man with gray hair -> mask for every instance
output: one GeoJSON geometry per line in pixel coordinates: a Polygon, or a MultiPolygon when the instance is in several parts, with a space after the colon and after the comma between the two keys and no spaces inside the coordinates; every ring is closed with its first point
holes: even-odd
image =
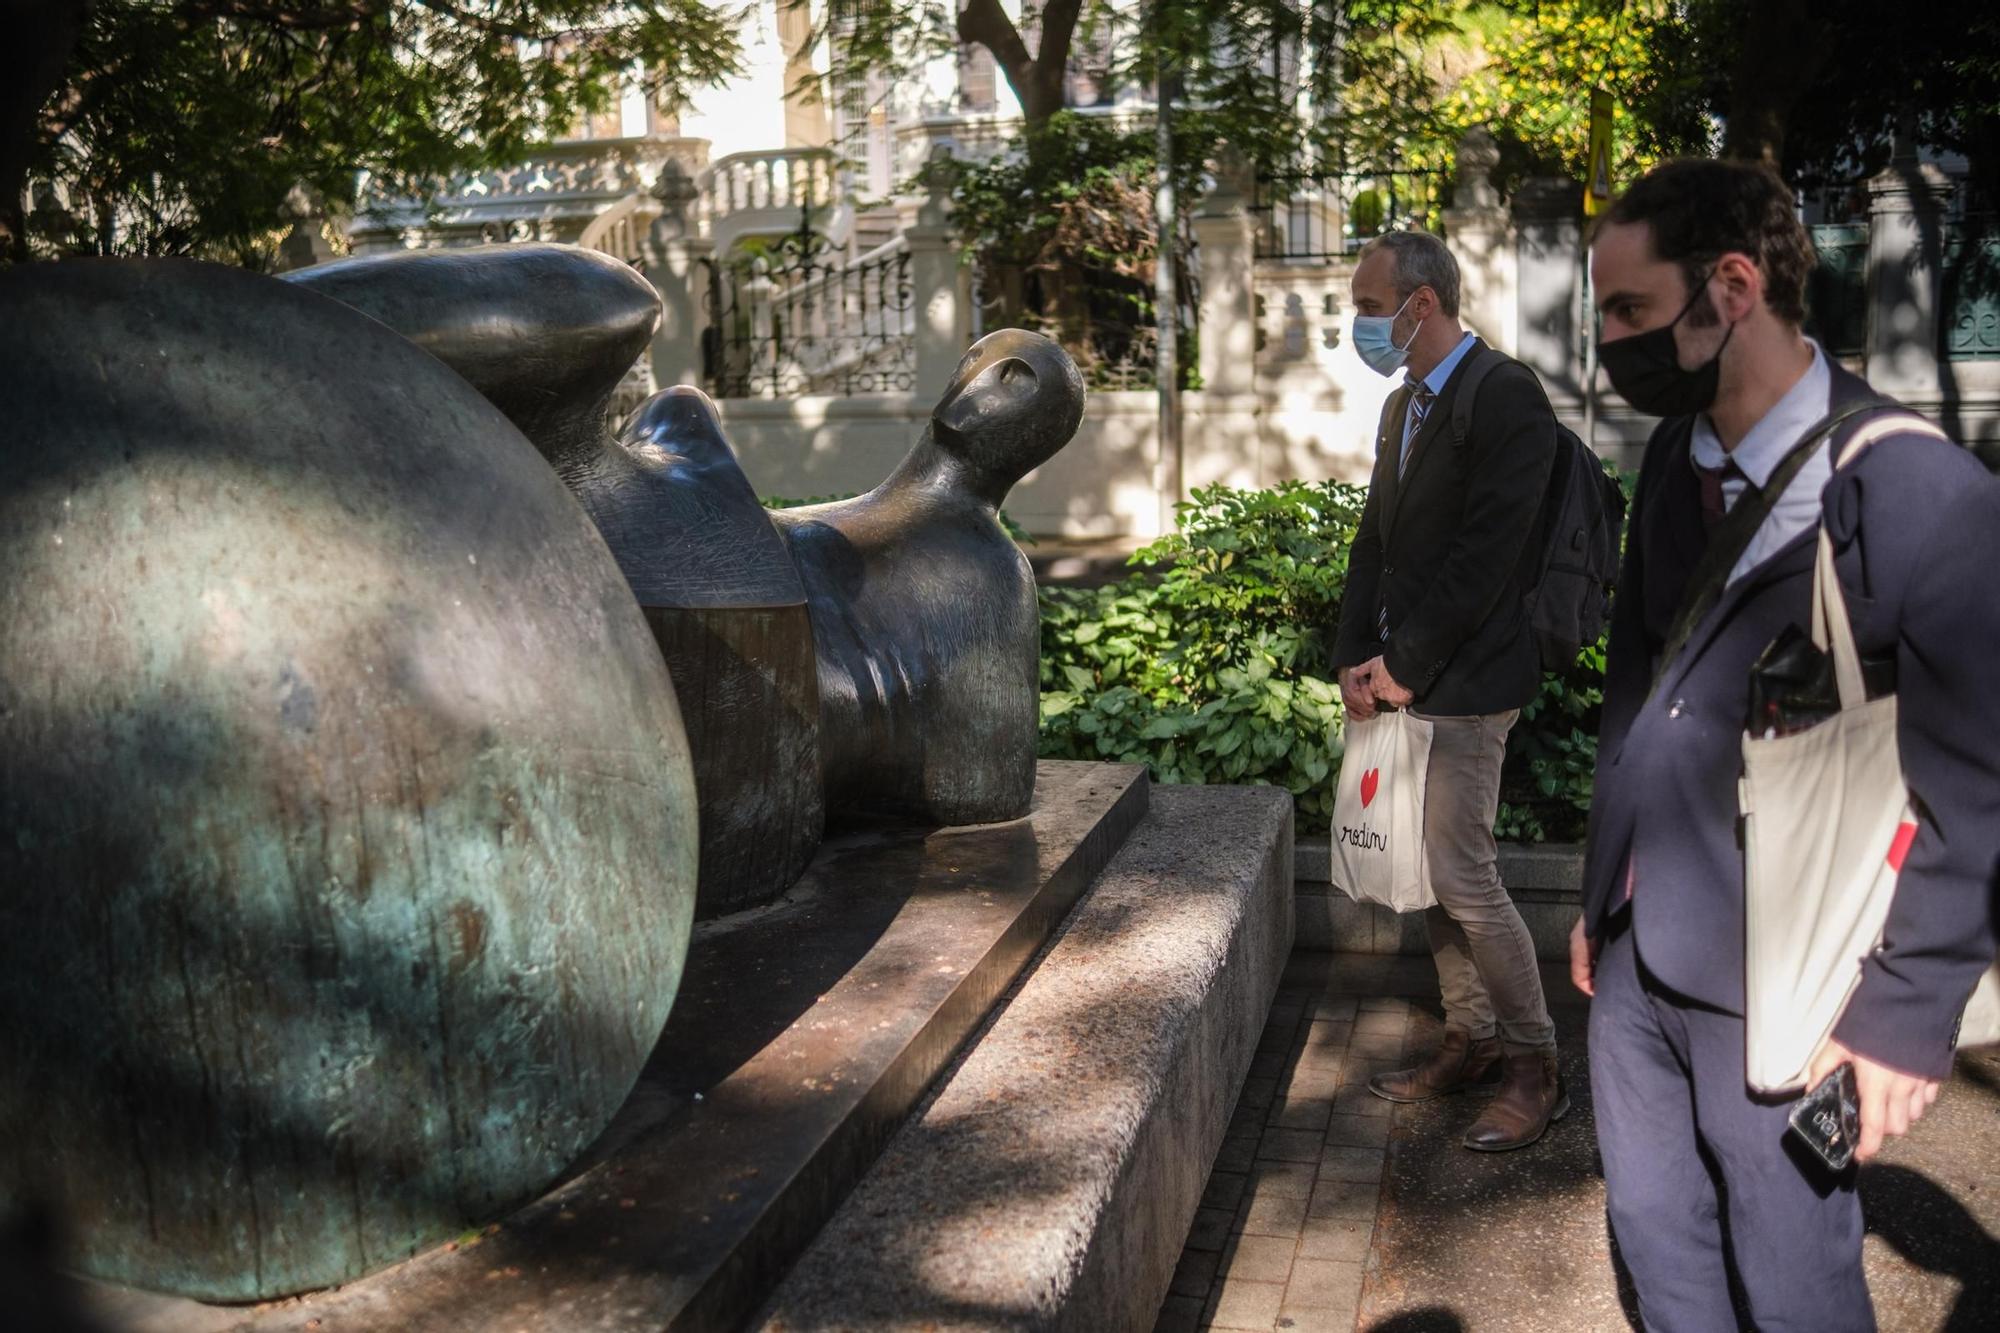
{"type": "Polygon", "coordinates": [[[1542,679],[1526,608],[1544,539],[1543,501],[1557,455],[1556,421],[1541,385],[1530,369],[1488,347],[1459,324],[1459,267],[1441,240],[1422,232],[1394,232],[1369,242],[1352,279],[1354,349],[1373,370],[1406,375],[1383,409],[1368,500],[1352,548],[1334,656],[1348,716],[1366,720],[1381,706],[1405,708],[1433,724],[1424,813],[1425,855],[1438,904],[1426,910],[1426,926],[1440,981],[1446,1026],[1440,1047],[1417,1067],[1373,1077],[1369,1090],[1393,1102],[1415,1102],[1471,1089],[1498,1091],[1462,1140],[1468,1148],[1494,1152],[1533,1144],[1568,1108],[1532,939],[1499,878],[1494,829],[1507,733],[1542,679]]]}

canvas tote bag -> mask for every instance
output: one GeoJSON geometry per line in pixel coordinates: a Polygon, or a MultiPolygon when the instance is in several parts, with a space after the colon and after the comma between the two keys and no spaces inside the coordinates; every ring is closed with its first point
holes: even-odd
{"type": "Polygon", "coordinates": [[[1425,788],[1433,725],[1402,710],[1383,709],[1367,720],[1346,719],[1344,752],[1338,772],[1331,835],[1331,878],[1356,901],[1377,903],[1405,913],[1435,905],[1423,840],[1425,788]]]}
{"type": "MultiPolygon", "coordinates": [[[[1785,1093],[1801,1089],[1810,1060],[1835,1025],[1859,980],[1862,961],[1880,943],[1902,863],[1918,827],[1899,763],[1896,697],[1867,700],[1858,650],[1835,568],[1832,541],[1821,525],[1815,578],[1811,638],[1833,658],[1841,712],[1803,732],[1767,739],[1744,734],[1740,804],[1745,830],[1747,1082],[1762,1093],[1785,1093]]],[[[1988,969],[1962,1019],[1959,1041],[1966,1046],[2000,1039],[2000,970],[1988,969]]],[[[1851,438],[1838,463],[1843,467],[1880,436],[1896,432],[1943,433],[1900,416],[1866,425],[1851,438]]]]}

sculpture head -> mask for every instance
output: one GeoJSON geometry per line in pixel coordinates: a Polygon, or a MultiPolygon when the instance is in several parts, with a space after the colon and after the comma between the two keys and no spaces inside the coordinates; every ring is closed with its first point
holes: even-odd
{"type": "Polygon", "coordinates": [[[969,469],[996,503],[1016,481],[1059,451],[1072,438],[1082,418],[1085,393],[1082,377],[1071,358],[1053,339],[1027,330],[1003,329],[980,339],[965,355],[932,415],[932,436],[937,446],[969,469]]]}

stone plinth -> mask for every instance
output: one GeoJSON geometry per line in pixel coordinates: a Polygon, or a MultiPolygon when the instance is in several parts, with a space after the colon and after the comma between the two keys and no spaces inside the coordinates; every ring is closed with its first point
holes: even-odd
{"type": "Polygon", "coordinates": [[[1047,1328],[1107,1332],[1152,1328],[1291,948],[1291,801],[1270,788],[1167,788],[1154,789],[1152,809],[1055,941],[925,1110],[905,1127],[776,1293],[762,1326],[766,1333],[837,1329],[1047,1328]]]}

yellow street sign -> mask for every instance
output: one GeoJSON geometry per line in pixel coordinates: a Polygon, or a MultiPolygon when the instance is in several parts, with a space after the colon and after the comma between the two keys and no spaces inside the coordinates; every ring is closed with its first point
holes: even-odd
{"type": "Polygon", "coordinates": [[[1609,94],[1598,89],[1591,93],[1588,161],[1584,200],[1585,215],[1594,217],[1608,208],[1613,198],[1612,175],[1612,100],[1609,94]]]}

